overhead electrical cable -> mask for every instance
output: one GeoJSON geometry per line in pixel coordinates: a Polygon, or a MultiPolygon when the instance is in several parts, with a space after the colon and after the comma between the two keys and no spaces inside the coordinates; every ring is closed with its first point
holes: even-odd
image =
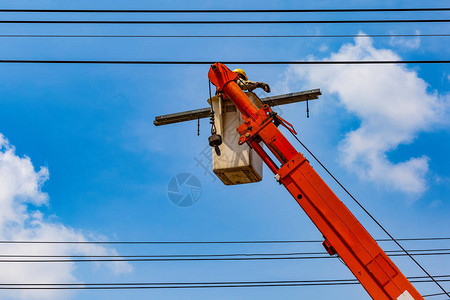
{"type": "Polygon", "coordinates": [[[433,294],[429,294],[423,295],[421,296],[425,298],[427,297],[431,297],[443,295],[447,295],[444,293],[435,293],[433,294]]]}
{"type": "MultiPolygon", "coordinates": [[[[337,258],[325,252],[294,252],[292,253],[243,253],[221,254],[184,254],[162,255],[45,255],[5,254],[0,255],[0,263],[28,263],[41,262],[51,263],[55,262],[59,263],[66,262],[106,262],[129,261],[137,262],[164,261],[222,261],[245,260],[280,260],[287,259],[292,260],[337,258]],[[28,258],[42,258],[38,260],[28,258]]],[[[412,255],[450,255],[450,249],[426,249],[414,250],[409,250],[412,255]]],[[[407,256],[402,250],[387,250],[388,256],[407,256]]]]}
{"type": "MultiPolygon", "coordinates": [[[[48,255],[26,254],[0,254],[0,258],[22,257],[27,258],[171,258],[194,257],[223,257],[244,256],[242,257],[251,256],[278,256],[311,255],[324,255],[329,256],[328,252],[322,251],[324,252],[301,252],[279,253],[239,253],[217,254],[175,254],[153,255],[146,255],[142,254],[132,255],[48,255]]],[[[435,248],[433,249],[408,249],[409,253],[415,252],[427,254],[431,252],[431,255],[437,254],[441,254],[445,255],[450,254],[450,249],[435,248]]],[[[387,250],[384,252],[395,256],[397,254],[404,255],[403,250],[387,250]]]]}
{"type": "MultiPolygon", "coordinates": [[[[224,281],[202,282],[133,282],[101,283],[0,283],[0,286],[8,285],[13,286],[25,286],[29,285],[38,286],[44,286],[48,285],[55,286],[75,286],[106,285],[206,285],[210,284],[214,285],[225,284],[265,284],[288,283],[317,283],[340,282],[354,282],[358,283],[357,279],[314,279],[310,280],[283,280],[261,281],[224,281]]],[[[425,276],[408,276],[407,278],[411,280],[416,280],[429,279],[425,276]]],[[[450,277],[450,275],[435,275],[435,277],[440,279],[445,280],[450,277]]]]}
{"type": "MultiPolygon", "coordinates": [[[[311,280],[283,280],[261,281],[226,281],[204,282],[133,282],[135,283],[130,282],[124,283],[125,282],[109,283],[0,283],[0,286],[8,285],[13,286],[26,286],[30,285],[37,286],[44,286],[48,285],[55,286],[71,286],[110,285],[206,285],[213,284],[211,285],[228,284],[265,284],[288,283],[317,283],[340,282],[354,282],[358,283],[357,279],[315,279],[311,280]]],[[[429,279],[425,276],[408,276],[407,278],[411,280],[416,280],[429,279]]],[[[443,281],[450,277],[450,275],[435,275],[436,278],[441,278],[443,281]]]]}
{"type": "MultiPolygon", "coordinates": [[[[39,290],[78,289],[154,289],[196,288],[220,288],[243,287],[277,287],[300,286],[326,286],[349,285],[359,285],[358,281],[354,279],[345,279],[341,280],[316,280],[294,281],[263,281],[259,282],[255,281],[229,282],[207,282],[174,283],[176,282],[166,283],[149,282],[141,283],[104,283],[82,284],[57,284],[42,284],[38,283],[34,284],[6,284],[0,284],[0,289],[9,289],[26,290],[30,289],[39,290]]],[[[413,283],[428,283],[433,282],[428,279],[409,279],[413,283]]],[[[449,278],[437,279],[442,282],[450,282],[449,278]]]]}
{"type": "MultiPolygon", "coordinates": [[[[212,61],[167,61],[145,60],[45,60],[11,59],[0,59],[0,63],[40,64],[110,64],[133,65],[209,65],[215,63],[212,61]]],[[[228,64],[251,65],[259,65],[263,64],[268,65],[286,65],[290,64],[299,65],[346,65],[350,64],[361,65],[390,64],[446,64],[450,63],[450,60],[383,60],[335,61],[328,60],[324,61],[224,61],[221,63],[228,64]]]]}
{"type": "Polygon", "coordinates": [[[5,38],[356,38],[354,37],[363,38],[382,38],[405,37],[450,37],[450,34],[366,34],[362,35],[356,34],[328,35],[80,35],[58,34],[0,34],[0,37],[5,38]]]}
{"type": "MultiPolygon", "coordinates": [[[[273,244],[296,243],[322,243],[324,240],[244,240],[236,241],[238,240],[230,241],[147,241],[135,241],[71,241],[27,240],[0,240],[0,244],[273,244]]],[[[415,237],[411,238],[397,238],[396,241],[441,241],[450,240],[450,237],[415,237]]],[[[392,240],[387,238],[381,239],[376,239],[377,242],[393,242],[392,240]]]]}
{"type": "Polygon", "coordinates": [[[450,11],[450,8],[444,7],[436,7],[432,8],[361,8],[317,9],[20,9],[16,8],[10,9],[0,9],[0,12],[37,13],[323,13],[321,12],[327,13],[356,12],[413,12],[436,11],[450,11]]]}
{"type": "Polygon", "coordinates": [[[378,20],[0,20],[0,24],[150,24],[157,24],[190,25],[230,24],[350,24],[373,23],[446,23],[450,22],[450,19],[382,19],[378,20]]]}
{"type": "MultiPolygon", "coordinates": [[[[92,258],[80,259],[8,259],[0,259],[0,263],[71,263],[94,262],[160,262],[183,261],[245,261],[268,260],[303,260],[320,259],[339,258],[335,256],[324,255],[320,256],[278,256],[242,257],[211,257],[207,256],[203,257],[201,255],[197,257],[181,257],[163,258],[141,257],[137,256],[132,258],[108,258],[102,259],[98,258],[90,259],[92,258]]],[[[438,252],[432,253],[410,253],[411,256],[427,256],[446,255],[450,255],[450,252],[438,252]]],[[[404,253],[387,255],[391,257],[396,256],[410,256],[404,253]]]]}

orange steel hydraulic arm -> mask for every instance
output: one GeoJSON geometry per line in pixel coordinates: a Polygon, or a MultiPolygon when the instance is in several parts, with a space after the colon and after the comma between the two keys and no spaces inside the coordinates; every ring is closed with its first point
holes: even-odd
{"type": "Polygon", "coordinates": [[[273,172],[278,181],[283,184],[314,223],[324,236],[324,246],[330,255],[338,254],[372,298],[377,300],[392,299],[399,300],[424,299],[349,210],[338,198],[312,167],[302,154],[297,151],[280,131],[277,126],[281,124],[294,133],[292,126],[278,116],[266,105],[258,109],[236,83],[238,76],[222,64],[216,63],[211,66],[208,75],[209,79],[216,87],[219,95],[225,95],[232,101],[242,114],[244,121],[237,129],[241,136],[239,144],[246,143],[253,148],[273,172]],[[282,165],[280,167],[273,161],[259,143],[264,143],[282,165]]]}

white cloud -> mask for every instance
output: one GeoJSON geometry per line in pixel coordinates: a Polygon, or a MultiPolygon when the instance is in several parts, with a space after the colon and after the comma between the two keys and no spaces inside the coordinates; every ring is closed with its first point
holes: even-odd
{"type": "MultiPolygon", "coordinates": [[[[15,149],[1,133],[0,135],[0,240],[9,240],[85,241],[89,240],[82,232],[63,225],[59,222],[45,217],[36,207],[48,204],[49,198],[47,194],[41,191],[42,184],[49,178],[49,170],[42,166],[39,171],[35,170],[30,158],[16,156],[15,149]],[[30,208],[28,204],[32,204],[30,208]]],[[[74,276],[75,265],[71,263],[3,263],[0,272],[0,283],[72,283],[79,282],[74,276]]],[[[1,246],[1,254],[52,255],[117,255],[116,250],[101,246],[85,244],[70,245],[64,244],[9,244],[1,246]]],[[[8,296],[12,298],[29,299],[60,299],[69,295],[64,291],[51,291],[19,290],[9,292],[8,296]]],[[[106,265],[115,273],[131,272],[131,265],[122,262],[106,265]]],[[[6,293],[2,291],[2,296],[6,293]]]]}
{"type": "MultiPolygon", "coordinates": [[[[401,144],[411,143],[420,131],[430,130],[434,124],[446,122],[444,117],[449,105],[435,92],[428,92],[429,85],[415,72],[399,65],[330,65],[317,67],[291,66],[289,70],[288,79],[305,80],[309,86],[318,86],[330,93],[336,94],[341,104],[350,112],[358,117],[360,121],[360,127],[355,130],[348,132],[340,144],[340,152],[344,165],[357,173],[364,179],[371,180],[397,190],[418,196],[428,188],[425,177],[429,169],[427,156],[413,157],[399,163],[394,163],[388,159],[387,153],[401,144]]],[[[399,56],[391,50],[385,49],[376,49],[372,43],[372,39],[362,37],[355,39],[355,43],[344,44],[337,53],[332,53],[327,60],[402,60],[399,56]]]]}
{"type": "Polygon", "coordinates": [[[328,45],[324,44],[320,46],[319,49],[320,52],[325,52],[329,50],[329,49],[328,45]]]}
{"type": "MultiPolygon", "coordinates": [[[[404,48],[412,50],[414,50],[419,48],[421,44],[421,40],[419,36],[413,37],[399,37],[391,36],[389,43],[391,46],[404,48]]],[[[420,35],[420,31],[416,31],[416,35],[420,35]]]]}

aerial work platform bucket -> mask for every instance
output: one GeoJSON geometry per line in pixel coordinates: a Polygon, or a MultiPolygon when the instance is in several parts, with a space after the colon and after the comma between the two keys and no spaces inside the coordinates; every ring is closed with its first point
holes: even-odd
{"type": "MultiPolygon", "coordinates": [[[[263,164],[262,160],[255,151],[250,148],[247,144],[239,145],[238,142],[240,135],[237,131],[237,127],[244,122],[241,114],[230,100],[226,98],[223,99],[217,95],[212,98],[212,105],[214,112],[217,134],[221,135],[223,142],[220,146],[221,155],[219,157],[212,148],[213,164],[213,171],[220,180],[226,185],[232,185],[258,182],[262,180],[262,176],[263,164]]],[[[262,107],[263,103],[253,92],[246,92],[246,94],[258,108],[262,107]]]]}

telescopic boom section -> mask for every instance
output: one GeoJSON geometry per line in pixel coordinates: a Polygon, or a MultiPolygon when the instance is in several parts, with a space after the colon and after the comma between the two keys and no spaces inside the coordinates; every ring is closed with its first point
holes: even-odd
{"type": "Polygon", "coordinates": [[[390,299],[401,300],[424,299],[419,293],[343,203],[338,198],[312,167],[302,154],[295,149],[277,127],[277,125],[289,126],[266,105],[258,109],[239,87],[236,82],[238,76],[221,63],[216,63],[211,66],[208,76],[210,81],[217,87],[217,93],[227,95],[243,115],[244,123],[237,128],[241,136],[239,144],[247,143],[253,148],[274,173],[277,180],[285,186],[321,232],[325,239],[323,244],[330,255],[338,254],[373,299],[379,300],[390,299]],[[281,163],[280,167],[272,160],[260,145],[261,140],[281,163]]]}

